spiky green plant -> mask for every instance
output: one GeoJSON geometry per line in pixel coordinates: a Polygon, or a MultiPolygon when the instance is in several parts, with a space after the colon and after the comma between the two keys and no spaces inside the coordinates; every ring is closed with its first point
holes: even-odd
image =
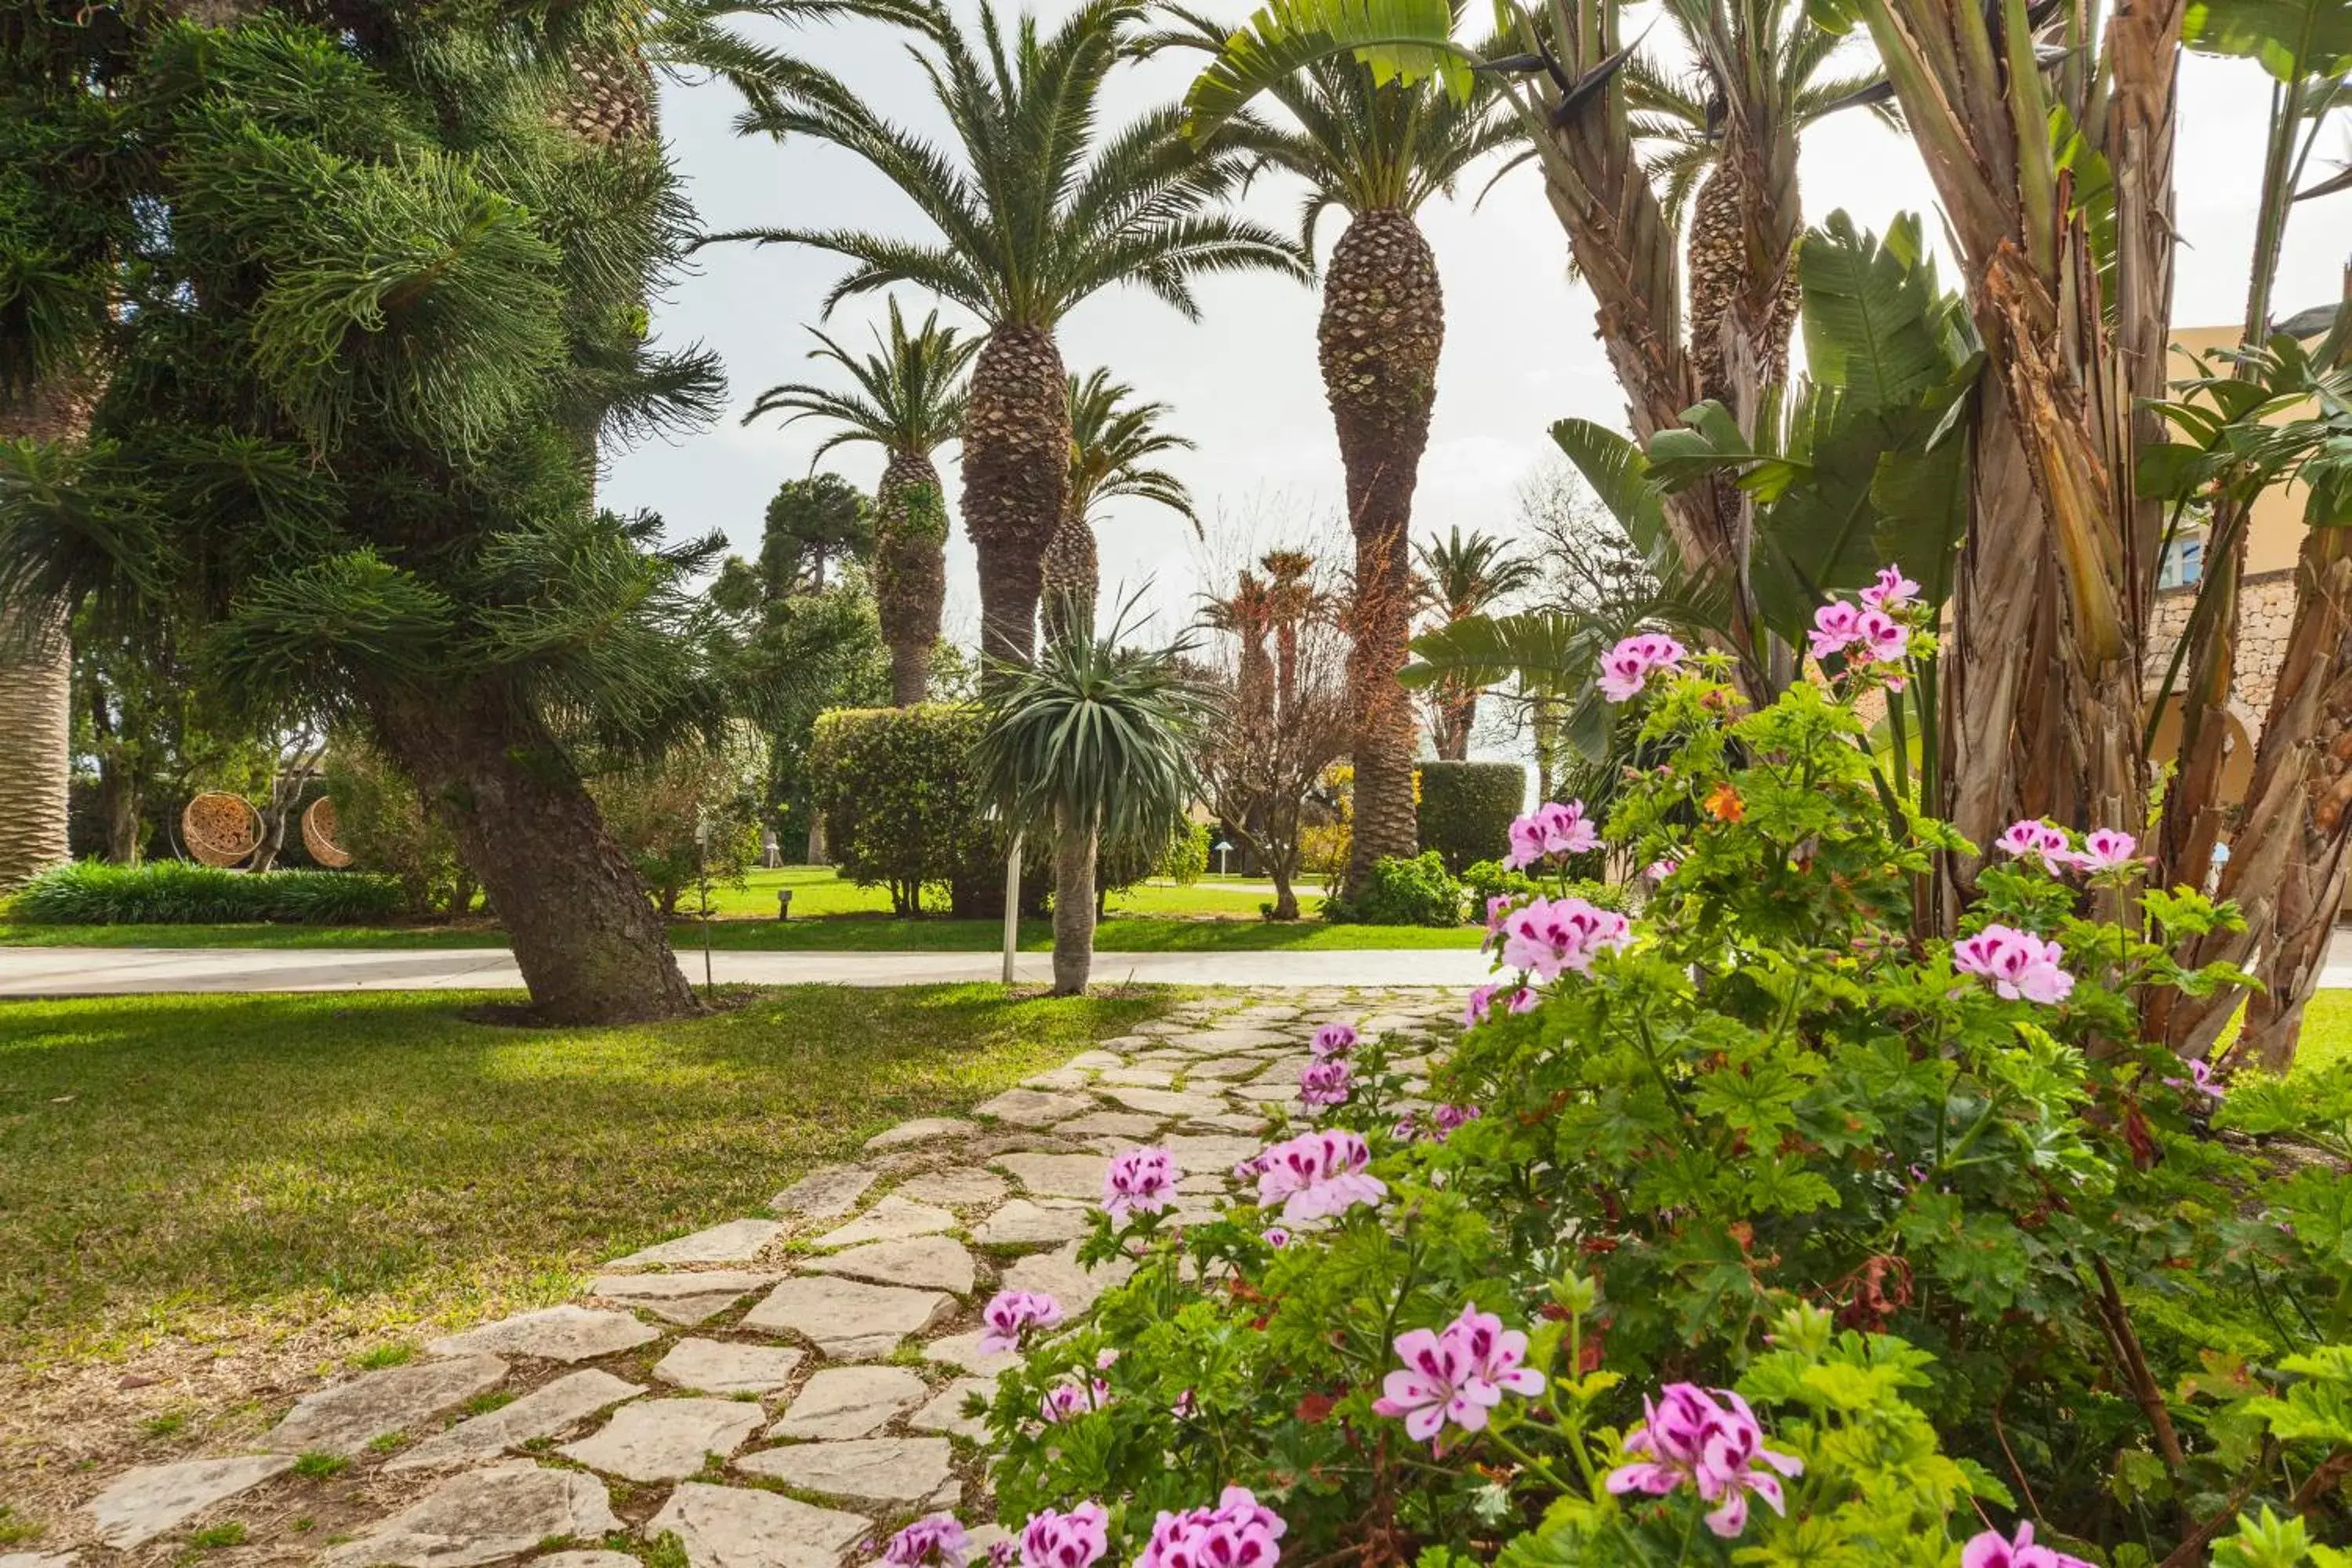
{"type": "Polygon", "coordinates": [[[1099,558],[1093,516],[1097,503],[1125,497],[1153,502],[1181,514],[1199,535],[1202,526],[1184,480],[1150,461],[1164,453],[1192,449],[1194,443],[1160,426],[1169,405],[1134,402],[1134,388],[1110,380],[1108,371],[1098,368],[1084,378],[1068,377],[1072,432],[1068,494],[1063,521],[1043,557],[1041,616],[1048,639],[1068,635],[1073,626],[1092,636],[1095,603],[1099,591],[1099,558]]]}

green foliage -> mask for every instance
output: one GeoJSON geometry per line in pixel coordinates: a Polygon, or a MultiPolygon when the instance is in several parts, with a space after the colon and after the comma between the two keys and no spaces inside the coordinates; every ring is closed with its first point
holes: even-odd
{"type": "Polygon", "coordinates": [[[1452,926],[1461,924],[1463,903],[1462,886],[1450,875],[1439,852],[1430,848],[1412,858],[1383,858],[1376,861],[1359,893],[1349,899],[1326,899],[1321,913],[1330,922],[1382,925],[1452,926]]]}
{"type": "Polygon", "coordinates": [[[339,841],[353,856],[355,868],[391,876],[401,889],[401,912],[412,918],[467,912],[474,883],[458,860],[454,834],[439,814],[426,811],[415,784],[358,735],[340,733],[331,740],[325,765],[329,795],[336,812],[339,841]]]}
{"type": "Polygon", "coordinates": [[[783,412],[785,426],[814,416],[835,426],[811,456],[815,462],[836,446],[864,442],[878,445],[892,454],[925,457],[958,435],[967,401],[964,377],[982,340],[940,325],[936,310],[929,313],[917,331],[908,333],[895,296],[888,300],[888,336],[876,331],[876,353],[856,357],[819,329],[808,329],[820,344],[808,357],[831,361],[848,373],[858,390],[847,393],[807,383],[780,384],[762,392],[741,421],[745,426],[769,412],[783,412]]]}
{"type": "Polygon", "coordinates": [[[822,473],[783,482],[766,508],[757,573],[766,596],[772,599],[824,588],[828,569],[848,562],[870,563],[876,542],[872,508],[867,497],[835,474],[822,473]]]}
{"type": "Polygon", "coordinates": [[[1506,868],[1498,859],[1488,858],[1471,864],[1462,872],[1461,880],[1473,917],[1483,918],[1491,900],[1501,897],[1517,900],[1531,896],[1539,890],[1539,884],[1526,873],[1506,868]]]}
{"type": "Polygon", "coordinates": [[[1462,878],[1465,868],[1492,855],[1496,846],[1506,841],[1510,823],[1525,805],[1527,781],[1525,768],[1515,763],[1425,761],[1418,763],[1420,795],[1417,808],[1418,841],[1426,850],[1439,853],[1449,874],[1462,878]]]}
{"type": "Polygon", "coordinates": [[[11,918],[37,923],[143,924],[267,922],[320,924],[363,924],[388,920],[404,910],[402,884],[390,876],[343,871],[290,870],[248,873],[169,859],[131,868],[85,860],[53,868],[23,886],[8,904],[11,918]]]}
{"type": "Polygon", "coordinates": [[[1181,886],[1193,886],[1208,871],[1216,831],[1213,823],[1187,821],[1180,832],[1172,835],[1153,874],[1171,880],[1181,886]]]}
{"type": "Polygon", "coordinates": [[[768,770],[761,804],[788,845],[804,843],[814,816],[809,753],[818,716],[829,709],[866,707],[889,700],[890,685],[878,608],[866,574],[853,569],[822,590],[772,595],[755,588],[752,570],[732,558],[711,591],[722,615],[722,636],[715,641],[716,666],[724,675],[735,707],[763,731],[768,770]]]}
{"type": "Polygon", "coordinates": [[[740,888],[759,856],[768,769],[765,745],[755,730],[737,725],[718,746],[682,745],[664,758],[597,779],[591,787],[608,830],[631,860],[664,915],[677,913],[681,897],[705,877],[714,885],[740,888]]]}
{"type": "Polygon", "coordinates": [[[958,913],[984,901],[986,887],[1003,877],[1003,839],[984,820],[984,797],[970,755],[984,724],[977,707],[927,703],[911,708],[835,710],[817,717],[808,762],[812,802],[825,818],[827,847],[844,872],[863,886],[887,886],[899,915],[919,914],[925,887],[948,886],[958,913]]]}

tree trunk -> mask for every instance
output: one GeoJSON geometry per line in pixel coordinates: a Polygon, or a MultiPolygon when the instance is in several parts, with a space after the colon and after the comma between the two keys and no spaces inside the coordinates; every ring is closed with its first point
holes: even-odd
{"type": "Polygon", "coordinates": [[[699,1012],[640,878],[611,837],[571,763],[541,719],[517,696],[487,683],[445,701],[385,703],[375,715],[379,741],[450,823],[465,862],[479,879],[506,929],[536,1010],[550,1021],[563,1024],[602,1024],[678,1017],[699,1012]]]}
{"type": "Polygon", "coordinates": [[[1276,890],[1271,919],[1276,921],[1297,921],[1300,917],[1300,909],[1296,891],[1292,884],[1293,868],[1284,857],[1269,857],[1267,862],[1268,871],[1276,890]]]}
{"type": "Polygon", "coordinates": [[[1003,324],[990,332],[974,362],[963,432],[963,521],[978,552],[982,654],[998,661],[1026,664],[1034,656],[1044,551],[1062,520],[1067,491],[1070,433],[1066,381],[1053,335],[1042,328],[1003,324]]]}
{"type": "MultiPolygon", "coordinates": [[[[68,819],[71,754],[71,647],[61,616],[53,606],[0,604],[0,892],[70,858],[68,819]]],[[[0,439],[44,441],[79,440],[87,430],[89,410],[87,399],[51,385],[41,386],[23,404],[0,408],[0,439]]]]}
{"type": "Polygon", "coordinates": [[[1417,846],[1412,766],[1417,741],[1411,698],[1395,678],[1406,661],[1413,598],[1408,536],[1418,465],[1426,445],[1444,331],[1443,299],[1433,254],[1410,216],[1376,208],[1358,215],[1339,241],[1328,266],[1318,337],[1322,374],[1339,437],[1356,552],[1348,678],[1354,771],[1354,827],[1346,886],[1354,892],[1381,858],[1412,856],[1417,846]]]}
{"type": "MultiPolygon", "coordinates": [[[[2215,932],[2200,942],[2190,962],[2252,962],[2267,990],[2249,998],[2238,1049],[2276,1071],[2292,1063],[2303,1013],[2323,966],[2342,900],[2347,837],[2352,837],[2352,540],[2342,528],[2308,531],[2298,562],[2296,614],[2254,759],[2246,807],[2218,889],[2221,898],[2238,900],[2248,920],[2244,933],[2215,932]]],[[[2205,1057],[2232,1012],[2238,993],[2225,990],[2210,998],[2179,998],[2167,1019],[2168,1044],[2187,1058],[2205,1057]]]]}
{"type": "Polygon", "coordinates": [[[1066,516],[1049,542],[1041,563],[1042,578],[1041,620],[1048,641],[1058,641],[1076,634],[1091,640],[1096,630],[1096,607],[1099,588],[1098,542],[1087,518],[1074,513],[1066,516]]]}
{"type": "Polygon", "coordinates": [[[1066,816],[1057,822],[1055,846],[1054,954],[1055,995],[1084,995],[1089,978],[1096,922],[1095,878],[1097,847],[1096,835],[1088,829],[1074,827],[1066,816]]]}
{"type": "Polygon", "coordinates": [[[912,706],[927,700],[931,658],[940,636],[945,587],[944,548],[947,526],[940,479],[928,455],[894,452],[878,486],[874,584],[882,634],[890,650],[895,705],[912,706]]]}
{"type": "Polygon", "coordinates": [[[141,796],[136,777],[120,759],[100,759],[99,779],[99,801],[107,833],[107,859],[113,864],[134,867],[141,862],[143,848],[141,811],[141,796]]]}

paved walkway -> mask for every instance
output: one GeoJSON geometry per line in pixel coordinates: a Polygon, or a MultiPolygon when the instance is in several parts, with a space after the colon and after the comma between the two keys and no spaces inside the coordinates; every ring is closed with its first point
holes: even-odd
{"type": "MultiPolygon", "coordinates": [[[[497,949],[403,950],[59,948],[0,948],[0,996],[112,994],[152,993],[512,988],[522,983],[509,953],[497,949]]],[[[1093,973],[1098,983],[1139,982],[1249,987],[1433,985],[1463,990],[1488,977],[1489,955],[1472,949],[1097,953],[1093,973]]],[[[731,952],[713,954],[712,974],[719,983],[883,985],[998,979],[1002,955],[991,952],[731,952]]],[[[1016,958],[1016,974],[1023,983],[1049,983],[1050,954],[1024,952],[1016,958]]],[[[688,950],[678,956],[688,979],[701,983],[702,955],[688,950]]]]}
{"type": "Polygon", "coordinates": [[[1088,1271],[1075,1258],[1112,1154],[1147,1141],[1171,1151],[1181,1170],[1179,1215],[1213,1214],[1239,1162],[1257,1152],[1281,1104],[1294,1099],[1311,1029],[1339,1016],[1386,1040],[1403,1071],[1421,1073],[1454,1005],[1423,993],[1367,997],[1321,990],[1275,1002],[1226,995],[1190,1002],[958,1117],[905,1123],[871,1140],[863,1163],[814,1170],[773,1197],[765,1215],[739,1217],[611,1261],[581,1301],[488,1323],[429,1343],[417,1360],[311,1388],[252,1449],[89,1477],[88,1492],[37,1552],[0,1553],[0,1568],[70,1568],[79,1547],[108,1546],[161,1562],[196,1531],[284,1513],[303,1483],[286,1472],[344,1462],[381,1512],[314,1558],[327,1568],[467,1568],[531,1558],[530,1568],[640,1568],[635,1557],[591,1548],[615,1532],[643,1542],[676,1531],[693,1568],[836,1568],[870,1562],[889,1532],[918,1515],[949,1510],[974,1529],[976,1549],[995,1539],[981,1424],[965,1409],[1015,1357],[980,1350],[979,1309],[999,1289],[1045,1290],[1075,1319],[1122,1274],[1117,1264],[1088,1271]]]}

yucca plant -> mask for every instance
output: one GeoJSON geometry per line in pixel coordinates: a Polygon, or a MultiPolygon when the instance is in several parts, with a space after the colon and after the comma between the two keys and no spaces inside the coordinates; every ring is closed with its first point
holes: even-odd
{"type": "Polygon", "coordinates": [[[997,5],[982,3],[972,32],[940,4],[878,5],[874,8],[905,26],[953,139],[944,149],[884,119],[866,93],[819,70],[807,71],[779,101],[742,118],[745,133],[812,137],[852,153],[909,197],[938,237],[920,240],[862,230],[775,227],[739,230],[716,239],[807,246],[845,256],[852,265],[825,303],[898,283],[917,284],[975,313],[988,328],[974,363],[963,432],[961,517],[978,552],[983,651],[1002,668],[1027,660],[1034,646],[1044,552],[1066,513],[1070,433],[1066,375],[1055,332],[1078,302],[1115,284],[1139,282],[1191,319],[1200,314],[1192,284],[1201,275],[1266,269],[1305,279],[1309,260],[1278,233],[1224,210],[1247,165],[1237,149],[1202,151],[1185,139],[1178,108],[1152,109],[1114,132],[1100,123],[1106,85],[1116,66],[1132,56],[1146,7],[1138,0],[1087,0],[1049,31],[1025,13],[1008,26],[997,5]]]}
{"type": "Polygon", "coordinates": [[[1049,640],[1032,665],[1005,671],[983,699],[985,727],[972,754],[975,772],[997,812],[1018,832],[1051,833],[1055,858],[1054,963],[1055,994],[1083,994],[1089,977],[1095,924],[1095,868],[1100,843],[1161,843],[1200,793],[1193,747],[1210,718],[1207,695],[1183,673],[1184,641],[1156,650],[1127,646],[1132,603],[1104,637],[1049,640]]]}
{"type": "Polygon", "coordinates": [[[1099,590],[1099,557],[1092,514],[1099,503],[1122,497],[1148,500],[1179,513],[1200,533],[1201,526],[1188,487],[1177,475],[1151,465],[1151,459],[1168,452],[1192,449],[1193,442],[1161,427],[1169,405],[1132,402],[1134,388],[1110,380],[1107,370],[1097,369],[1084,378],[1068,377],[1072,434],[1068,493],[1062,521],[1044,555],[1041,615],[1048,639],[1071,635],[1093,636],[1095,605],[1099,590]]]}
{"type": "Polygon", "coordinates": [[[887,458],[876,496],[874,588],[884,637],[891,650],[894,703],[903,708],[927,700],[931,656],[939,638],[945,590],[946,519],[943,492],[933,453],[958,435],[968,402],[967,370],[981,342],[940,323],[935,310],[909,334],[895,297],[888,302],[887,336],[876,332],[876,353],[854,356],[824,331],[810,329],[821,345],[809,357],[832,361],[846,372],[856,389],[843,390],[805,383],[784,383],[763,391],[743,418],[744,425],[771,413],[784,413],[784,424],[816,416],[836,426],[812,455],[813,463],[837,446],[866,442],[882,447],[887,458]]]}

